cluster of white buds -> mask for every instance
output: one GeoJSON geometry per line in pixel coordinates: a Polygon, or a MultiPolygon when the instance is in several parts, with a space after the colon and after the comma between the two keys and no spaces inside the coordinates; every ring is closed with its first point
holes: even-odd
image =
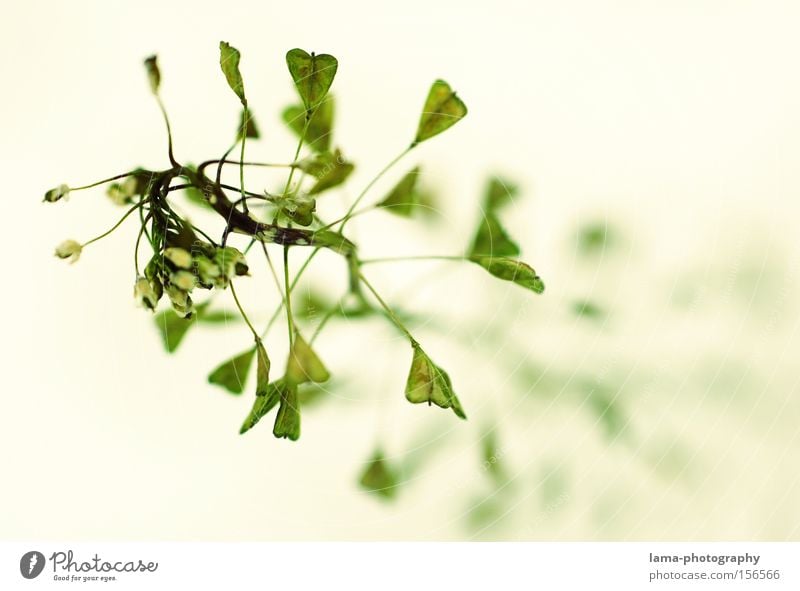
{"type": "Polygon", "coordinates": [[[225,289],[233,277],[248,274],[249,269],[244,256],[238,249],[231,247],[215,247],[210,244],[197,242],[192,252],[180,247],[167,247],[160,256],[154,256],[145,269],[145,276],[137,278],[134,290],[135,299],[146,309],[154,310],[165,292],[174,310],[183,317],[190,317],[195,310],[191,295],[195,288],[211,289],[216,288],[225,289]]]}

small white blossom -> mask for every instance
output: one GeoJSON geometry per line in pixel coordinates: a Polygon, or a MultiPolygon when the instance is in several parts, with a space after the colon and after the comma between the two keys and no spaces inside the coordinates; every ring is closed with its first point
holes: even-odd
{"type": "Polygon", "coordinates": [[[62,259],[69,259],[70,263],[74,263],[79,259],[82,249],[81,244],[73,240],[65,240],[55,248],[55,254],[56,256],[62,259]]]}
{"type": "Polygon", "coordinates": [[[138,180],[135,175],[130,175],[121,183],[112,183],[107,190],[107,195],[116,205],[125,205],[133,203],[138,187],[138,180]]]}
{"type": "Polygon", "coordinates": [[[70,189],[66,184],[62,184],[57,187],[46,192],[44,199],[44,201],[49,202],[54,202],[58,201],[63,198],[65,199],[69,196],[70,189]]]}
{"type": "Polygon", "coordinates": [[[248,271],[248,266],[245,257],[240,251],[233,247],[223,247],[216,250],[214,260],[220,269],[225,279],[230,279],[237,275],[245,275],[248,271]]]}
{"type": "Polygon", "coordinates": [[[197,256],[195,260],[198,275],[201,283],[207,286],[214,285],[222,273],[220,268],[211,260],[204,256],[197,256]]]}
{"type": "Polygon", "coordinates": [[[193,312],[193,303],[187,292],[181,290],[173,285],[170,285],[165,288],[166,293],[170,300],[174,310],[182,316],[187,317],[193,312]]]}
{"type": "Polygon", "coordinates": [[[134,298],[144,307],[153,310],[156,308],[158,301],[157,295],[150,282],[144,277],[138,277],[134,287],[134,298]]]}
{"type": "Polygon", "coordinates": [[[170,274],[170,281],[174,286],[183,291],[188,292],[192,290],[196,285],[196,277],[190,272],[185,270],[181,270],[170,274]]]}
{"type": "Polygon", "coordinates": [[[176,266],[183,269],[190,269],[192,266],[192,257],[190,253],[183,248],[175,247],[169,247],[164,250],[164,256],[176,266]]]}
{"type": "Polygon", "coordinates": [[[121,185],[114,183],[109,186],[106,193],[113,203],[117,205],[125,205],[131,202],[130,196],[125,193],[121,185]]]}

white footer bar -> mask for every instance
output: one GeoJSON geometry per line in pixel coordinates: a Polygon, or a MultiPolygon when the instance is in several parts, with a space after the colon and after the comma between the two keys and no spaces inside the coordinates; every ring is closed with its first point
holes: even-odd
{"type": "Polygon", "coordinates": [[[605,543],[118,543],[0,542],[0,589],[107,589],[117,591],[132,589],[233,589],[240,591],[252,589],[313,590],[321,589],[426,591],[436,589],[536,590],[611,589],[616,591],[650,589],[724,589],[771,590],[800,589],[800,543],[663,543],[659,542],[605,543]]]}

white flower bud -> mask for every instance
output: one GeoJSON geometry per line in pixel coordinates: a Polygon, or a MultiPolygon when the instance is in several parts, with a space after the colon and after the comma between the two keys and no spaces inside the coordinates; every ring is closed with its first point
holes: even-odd
{"type": "Polygon", "coordinates": [[[221,274],[220,268],[212,261],[206,257],[201,255],[195,258],[194,260],[200,281],[204,286],[214,285],[221,274]]]}
{"type": "Polygon", "coordinates": [[[190,253],[183,248],[175,247],[169,247],[164,250],[164,256],[177,267],[184,269],[190,269],[192,266],[192,257],[190,253]]]}
{"type": "Polygon", "coordinates": [[[185,317],[190,316],[193,311],[193,303],[187,292],[181,290],[173,285],[170,285],[165,288],[166,293],[170,300],[174,310],[181,315],[185,317]]]}
{"type": "Polygon", "coordinates": [[[138,180],[135,175],[129,175],[123,182],[121,186],[122,192],[129,197],[132,197],[136,194],[138,186],[138,180]]]}
{"type": "Polygon", "coordinates": [[[58,201],[63,198],[67,199],[69,194],[70,189],[66,184],[62,184],[57,187],[46,192],[44,199],[45,202],[54,202],[58,201]]]}
{"type": "Polygon", "coordinates": [[[108,187],[106,194],[111,200],[114,204],[119,205],[125,205],[131,203],[131,199],[129,195],[127,195],[121,185],[114,183],[108,187]]]}
{"type": "Polygon", "coordinates": [[[62,259],[69,259],[70,263],[74,263],[79,259],[82,249],[81,244],[73,240],[65,240],[55,248],[55,254],[56,256],[62,259]]]}
{"type": "Polygon", "coordinates": [[[144,307],[153,310],[156,308],[158,301],[158,296],[147,278],[141,276],[137,278],[134,289],[134,298],[144,307]]]}
{"type": "Polygon", "coordinates": [[[221,271],[223,276],[227,279],[232,278],[237,275],[245,275],[248,271],[248,266],[245,257],[240,251],[233,247],[223,247],[216,250],[214,259],[221,271]]]}
{"type": "Polygon", "coordinates": [[[170,274],[170,283],[182,291],[189,292],[196,286],[196,277],[189,271],[181,270],[170,274]]]}

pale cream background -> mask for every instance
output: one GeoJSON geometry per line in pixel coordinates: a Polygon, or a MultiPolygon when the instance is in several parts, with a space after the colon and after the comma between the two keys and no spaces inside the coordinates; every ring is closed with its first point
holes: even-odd
{"type": "MultiPolygon", "coordinates": [[[[193,539],[470,539],[474,537],[568,539],[797,539],[800,535],[797,360],[800,151],[800,10],[796,2],[644,1],[611,2],[184,2],[28,2],[6,7],[0,27],[3,92],[0,104],[5,273],[0,431],[0,537],[19,538],[193,539]],[[454,337],[471,313],[485,329],[508,330],[525,348],[484,355],[461,339],[422,329],[425,341],[453,376],[471,419],[468,424],[401,400],[408,348],[379,323],[336,328],[320,340],[321,353],[349,382],[305,418],[299,443],[276,442],[266,425],[241,438],[236,431],[250,404],[205,385],[205,374],[222,356],[205,352],[212,344],[231,354],[248,338],[242,326],[191,337],[175,358],[164,353],[148,318],[131,300],[133,226],[104,241],[71,267],[52,258],[52,247],[65,238],[86,239],[111,225],[118,214],[98,189],[52,206],[39,203],[44,190],[62,182],[82,184],[136,165],[165,166],[164,133],[141,67],[142,58],[157,51],[180,159],[194,162],[225,149],[237,118],[236,102],[217,69],[220,38],[240,48],[247,91],[266,138],[251,155],[286,160],[294,144],[276,116],[293,97],[282,55],[294,45],[339,57],[337,140],[358,164],[357,188],[410,140],[428,83],[438,76],[450,81],[471,108],[468,119],[424,147],[378,188],[385,189],[409,165],[422,160],[448,214],[445,230],[433,237],[394,220],[352,225],[373,254],[456,251],[469,237],[484,176],[497,170],[524,184],[524,198],[507,223],[549,286],[543,298],[493,284],[471,270],[451,269],[407,301],[412,310],[432,305],[454,337]],[[355,477],[379,435],[392,455],[421,443],[426,462],[395,505],[380,504],[354,487],[355,477]],[[475,500],[491,493],[476,450],[484,423],[500,420],[503,457],[514,477],[499,517],[470,526],[475,500]],[[610,380],[633,427],[634,439],[609,442],[567,378],[610,380]],[[621,226],[625,238],[615,254],[590,263],[578,260],[570,237],[580,222],[594,218],[621,226]],[[530,355],[557,385],[519,402],[528,387],[510,379],[509,362],[530,355]],[[570,317],[568,302],[587,295],[612,311],[608,323],[595,327],[570,317]],[[542,474],[553,469],[564,484],[543,496],[542,474]]],[[[375,269],[374,278],[389,298],[407,299],[411,271],[405,267],[375,269]]],[[[271,311],[276,300],[267,282],[256,279],[242,290],[249,306],[271,311]]]]}

